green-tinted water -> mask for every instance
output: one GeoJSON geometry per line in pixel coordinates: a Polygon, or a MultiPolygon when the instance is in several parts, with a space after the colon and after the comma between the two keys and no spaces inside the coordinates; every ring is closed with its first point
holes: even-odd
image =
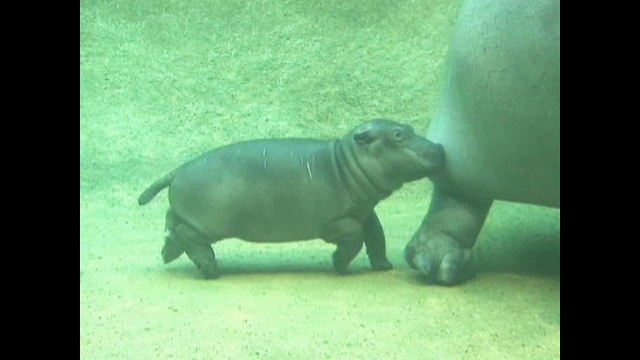
{"type": "Polygon", "coordinates": [[[164,267],[160,258],[167,192],[142,209],[135,202],[140,192],[161,175],[204,150],[240,140],[276,136],[337,137],[365,119],[387,117],[410,123],[423,134],[439,94],[450,35],[460,5],[458,1],[328,1],[316,2],[287,0],[229,1],[80,1],[80,334],[80,354],[83,359],[494,359],[559,359],[560,338],[559,211],[498,202],[492,211],[475,250],[481,275],[453,289],[423,284],[403,260],[402,251],[428,209],[431,185],[428,179],[409,184],[376,208],[387,235],[387,252],[396,269],[382,273],[371,271],[364,251],[350,264],[351,276],[333,274],[330,255],[334,246],[319,241],[279,244],[252,244],[230,239],[214,246],[224,276],[214,281],[202,281],[195,267],[185,256],[164,267]]]}

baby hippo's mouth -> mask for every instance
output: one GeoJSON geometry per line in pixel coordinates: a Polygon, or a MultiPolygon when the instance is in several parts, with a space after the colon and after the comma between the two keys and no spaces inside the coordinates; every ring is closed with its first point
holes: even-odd
{"type": "Polygon", "coordinates": [[[444,166],[444,162],[445,156],[444,149],[443,145],[434,143],[430,143],[425,148],[421,149],[412,149],[416,154],[423,166],[423,169],[427,176],[434,174],[444,166]]]}

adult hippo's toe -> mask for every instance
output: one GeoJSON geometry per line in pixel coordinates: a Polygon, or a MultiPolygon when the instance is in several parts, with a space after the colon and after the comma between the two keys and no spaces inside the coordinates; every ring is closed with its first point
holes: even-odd
{"type": "MultiPolygon", "coordinates": [[[[464,279],[468,274],[466,271],[469,265],[471,258],[471,254],[470,250],[461,248],[457,241],[441,233],[440,236],[433,238],[429,241],[424,240],[412,241],[405,249],[405,258],[407,262],[412,268],[420,271],[425,276],[428,281],[435,282],[444,285],[452,285],[464,279]],[[428,248],[420,248],[420,244],[425,246],[428,248]]],[[[425,232],[417,232],[414,236],[423,236],[425,232]]]]}

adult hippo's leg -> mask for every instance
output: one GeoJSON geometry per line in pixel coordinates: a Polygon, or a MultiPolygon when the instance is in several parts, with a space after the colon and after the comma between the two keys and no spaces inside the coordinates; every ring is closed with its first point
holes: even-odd
{"type": "Polygon", "coordinates": [[[405,258],[410,266],[421,271],[431,280],[450,285],[464,278],[465,272],[471,259],[471,249],[475,243],[492,203],[492,200],[478,200],[474,201],[458,200],[435,187],[430,208],[422,223],[405,249],[405,258]]]}
{"type": "Polygon", "coordinates": [[[373,269],[383,271],[392,269],[393,267],[392,263],[386,258],[386,251],[385,238],[382,226],[375,212],[371,212],[369,216],[365,221],[363,225],[363,237],[370,263],[373,269]]]}
{"type": "Polygon", "coordinates": [[[427,138],[444,146],[445,160],[443,170],[430,177],[435,189],[428,214],[407,246],[405,255],[409,264],[444,284],[459,282],[470,260],[470,253],[494,200],[560,207],[560,0],[466,0],[462,6],[451,43],[447,70],[437,111],[429,126],[427,138]]]}

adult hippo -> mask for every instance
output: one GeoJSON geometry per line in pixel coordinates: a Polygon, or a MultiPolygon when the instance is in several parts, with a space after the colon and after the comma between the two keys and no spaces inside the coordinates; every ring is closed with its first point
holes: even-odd
{"type": "Polygon", "coordinates": [[[162,256],[165,263],[171,262],[185,252],[207,278],[214,278],[220,275],[211,244],[224,238],[238,238],[254,242],[279,242],[314,239],[319,238],[338,246],[332,257],[334,266],[339,273],[345,273],[347,266],[365,244],[371,265],[375,270],[387,270],[393,267],[386,257],[384,233],[374,210],[375,205],[405,183],[429,176],[441,169],[444,157],[443,147],[417,135],[412,127],[387,120],[375,120],[360,125],[341,138],[329,140],[303,139],[273,139],[246,141],[217,148],[181,166],[158,180],[139,196],[139,205],[147,204],[162,188],[169,187],[170,208],[167,213],[165,240],[162,256]]]}
{"type": "Polygon", "coordinates": [[[471,251],[494,199],[560,208],[560,0],[471,0],[463,4],[451,45],[448,71],[438,111],[427,132],[430,139],[443,145],[445,149],[445,165],[442,172],[431,178],[434,188],[431,205],[425,218],[405,249],[405,257],[410,266],[420,270],[430,278],[444,284],[452,284],[460,281],[471,259],[471,251]]]}

